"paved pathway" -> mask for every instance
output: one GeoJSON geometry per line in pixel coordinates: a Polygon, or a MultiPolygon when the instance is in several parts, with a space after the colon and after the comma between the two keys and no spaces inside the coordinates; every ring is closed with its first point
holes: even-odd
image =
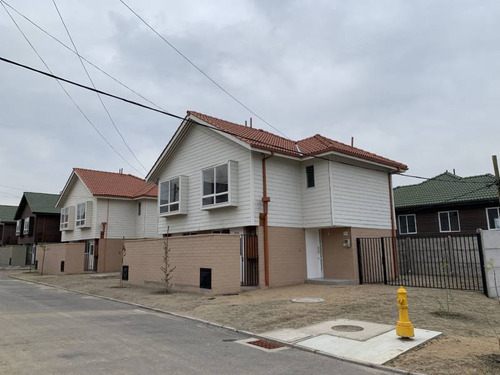
{"type": "Polygon", "coordinates": [[[384,372],[293,349],[289,349],[274,353],[268,353],[233,342],[247,336],[184,319],[136,308],[132,306],[49,287],[11,279],[0,276],[0,374],[205,374],[346,374],[382,374],[384,372]]]}

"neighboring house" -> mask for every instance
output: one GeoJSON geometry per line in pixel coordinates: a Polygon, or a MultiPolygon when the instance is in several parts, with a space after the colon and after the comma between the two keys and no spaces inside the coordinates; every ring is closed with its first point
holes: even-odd
{"type": "Polygon", "coordinates": [[[11,245],[17,245],[16,228],[16,222],[14,218],[17,208],[17,206],[0,205],[0,246],[11,245]]]}
{"type": "Polygon", "coordinates": [[[451,173],[445,172],[433,178],[418,184],[398,187],[394,189],[395,208],[398,222],[398,236],[425,235],[439,235],[453,233],[471,234],[476,233],[477,229],[500,229],[499,214],[499,198],[494,176],[489,174],[467,177],[461,177],[451,173]]]}
{"type": "Polygon", "coordinates": [[[59,219],[59,210],[55,208],[55,204],[59,198],[59,194],[51,194],[31,192],[25,192],[16,211],[14,218],[16,221],[16,228],[15,233],[18,245],[25,245],[27,250],[27,264],[35,260],[34,256],[37,243],[54,242],[60,242],[59,219]]]}
{"type": "Polygon", "coordinates": [[[81,272],[87,271],[110,272],[120,270],[123,239],[151,238],[158,237],[157,224],[157,185],[147,183],[142,179],[129,174],[107,172],[78,168],[74,168],[56,204],[60,217],[61,242],[83,242],[84,260],[81,265],[81,272]]]}
{"type": "MultiPolygon", "coordinates": [[[[275,286],[304,282],[308,278],[321,278],[346,279],[354,282],[358,280],[358,273],[355,240],[363,236],[390,236],[392,232],[392,198],[391,175],[407,170],[406,165],[348,145],[317,135],[296,142],[259,129],[233,123],[195,112],[189,112],[147,176],[146,181],[159,185],[158,212],[158,232],[166,236],[167,230],[174,236],[219,233],[250,235],[258,234],[259,275],[257,284],[275,286]]],[[[203,257],[204,249],[199,248],[199,255],[203,257]]]]}

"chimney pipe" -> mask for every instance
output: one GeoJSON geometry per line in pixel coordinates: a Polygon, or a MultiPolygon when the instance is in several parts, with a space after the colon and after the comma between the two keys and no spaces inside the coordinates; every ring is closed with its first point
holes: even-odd
{"type": "Polygon", "coordinates": [[[247,127],[247,120],[245,120],[245,127],[247,127]]]}
{"type": "Polygon", "coordinates": [[[251,116],[250,118],[250,128],[254,127],[253,126],[253,120],[251,116]]]}
{"type": "Polygon", "coordinates": [[[354,147],[354,138],[352,135],[351,140],[351,147],[354,147]]]}
{"type": "Polygon", "coordinates": [[[123,168],[120,168],[119,170],[119,174],[123,174],[123,168]]]}

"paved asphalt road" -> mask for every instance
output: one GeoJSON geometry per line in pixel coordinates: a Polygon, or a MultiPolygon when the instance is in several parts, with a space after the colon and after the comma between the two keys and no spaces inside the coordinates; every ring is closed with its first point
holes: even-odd
{"type": "Polygon", "coordinates": [[[16,280],[0,276],[0,374],[208,374],[383,374],[383,372],[293,349],[288,349],[274,353],[268,353],[233,342],[247,336],[184,319],[136,308],[132,306],[49,287],[16,280]]]}

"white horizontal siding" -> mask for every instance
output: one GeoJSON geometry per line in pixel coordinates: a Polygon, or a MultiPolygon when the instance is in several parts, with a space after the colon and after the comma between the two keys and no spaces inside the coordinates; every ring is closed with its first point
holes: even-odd
{"type": "MultiPolygon", "coordinates": [[[[297,227],[303,227],[302,214],[301,165],[300,161],[277,157],[272,157],[266,160],[266,169],[267,193],[270,198],[268,224],[272,226],[297,227]]],[[[254,182],[254,200],[255,218],[258,219],[258,213],[263,211],[262,196],[263,192],[262,183],[262,156],[255,152],[253,156],[254,182]]]]}
{"type": "Polygon", "coordinates": [[[169,226],[170,233],[190,232],[252,225],[251,214],[250,189],[250,159],[248,150],[214,131],[199,127],[193,127],[185,136],[181,143],[159,175],[159,182],[168,179],[185,174],[188,178],[188,209],[186,215],[174,215],[158,218],[158,230],[160,234],[166,233],[169,226]],[[201,210],[201,170],[215,165],[226,163],[231,160],[238,161],[238,207],[229,207],[201,210]]]}
{"type": "Polygon", "coordinates": [[[97,198],[97,221],[98,225],[95,228],[95,238],[99,238],[101,227],[101,223],[106,222],[107,226],[106,238],[116,239],[125,237],[129,239],[136,238],[137,205],[136,201],[129,200],[111,199],[97,198]]]}
{"type": "Polygon", "coordinates": [[[390,206],[388,174],[384,172],[357,167],[334,162],[330,162],[334,225],[341,226],[349,226],[369,228],[391,229],[390,214],[390,206]]]}
{"type": "Polygon", "coordinates": [[[332,212],[329,174],[328,161],[320,159],[311,159],[313,160],[303,161],[301,165],[301,175],[302,197],[303,223],[305,228],[314,228],[328,226],[332,226],[332,212]],[[314,170],[315,186],[312,188],[307,188],[306,173],[306,166],[314,165],[314,170]]]}
{"type": "Polygon", "coordinates": [[[75,216],[72,218],[73,222],[76,218],[76,205],[88,201],[93,201],[93,207],[90,219],[90,227],[84,228],[75,228],[72,230],[67,230],[61,231],[61,241],[64,242],[84,240],[96,238],[94,237],[96,218],[96,208],[95,210],[96,200],[79,178],[75,175],[72,179],[73,180],[68,188],[66,199],[59,204],[63,207],[74,206],[75,208],[75,216]]]}
{"type": "Polygon", "coordinates": [[[137,238],[150,238],[159,237],[158,230],[158,216],[157,201],[150,199],[141,200],[142,204],[141,210],[142,210],[141,216],[139,216],[137,221],[141,224],[137,227],[137,238]]]}

